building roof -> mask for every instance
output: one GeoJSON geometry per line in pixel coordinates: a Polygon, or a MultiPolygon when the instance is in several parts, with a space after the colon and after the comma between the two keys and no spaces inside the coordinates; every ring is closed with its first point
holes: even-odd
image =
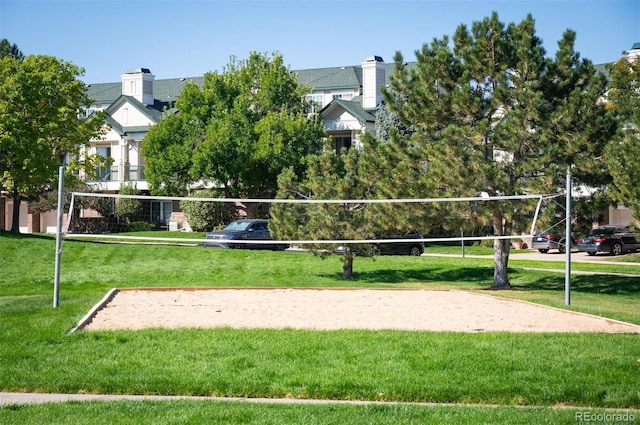
{"type": "MultiPolygon", "coordinates": [[[[144,104],[139,101],[135,97],[126,95],[122,95],[118,97],[127,102],[133,106],[146,116],[151,121],[157,123],[162,117],[162,110],[169,105],[166,102],[164,103],[157,100],[153,106],[144,104]]],[[[108,113],[110,114],[112,109],[116,102],[109,108],[108,113]]]]}
{"type": "MultiPolygon", "coordinates": [[[[362,86],[362,65],[353,65],[338,67],[316,68],[291,71],[297,75],[298,83],[302,85],[307,85],[315,91],[335,90],[334,91],[354,89],[362,86]]],[[[201,88],[204,83],[204,76],[199,77],[160,79],[153,81],[154,105],[149,107],[142,105],[143,107],[160,112],[166,108],[170,108],[181,92],[185,83],[191,81],[201,88]]],[[[122,94],[122,82],[112,82],[110,83],[98,83],[88,85],[88,96],[94,100],[94,104],[98,104],[107,107],[117,100],[122,94]]],[[[389,84],[395,69],[395,63],[386,63],[385,84],[389,84]]],[[[353,105],[348,111],[358,117],[363,118],[370,114],[360,107],[360,111],[356,111],[353,105]]],[[[594,68],[607,76],[609,75],[605,64],[596,64],[594,68]]],[[[633,44],[632,49],[640,49],[640,42],[633,44]]],[[[407,67],[412,68],[416,66],[416,62],[409,62],[407,67]]],[[[379,56],[371,56],[378,61],[383,61],[379,56]]],[[[148,72],[147,68],[138,68],[148,72]]]]}
{"type": "Polygon", "coordinates": [[[107,113],[106,122],[115,130],[120,134],[124,134],[126,132],[131,133],[148,131],[148,126],[124,126],[122,125],[112,118],[111,114],[115,108],[125,102],[131,105],[138,110],[154,124],[160,121],[162,117],[163,111],[169,105],[165,103],[163,106],[157,99],[153,106],[143,104],[133,96],[121,95],[111,103],[107,109],[107,113]]]}
{"type": "Polygon", "coordinates": [[[352,66],[344,67],[322,68],[293,71],[298,77],[298,83],[302,85],[307,85],[316,90],[345,89],[352,89],[362,86],[362,71],[360,67],[352,66]]]}
{"type": "MultiPolygon", "coordinates": [[[[297,75],[299,85],[305,84],[315,90],[331,90],[352,89],[362,87],[362,69],[360,65],[350,66],[319,68],[296,70],[291,71],[297,75]]],[[[153,108],[162,108],[171,102],[175,101],[183,88],[186,81],[193,81],[198,87],[202,87],[204,83],[204,76],[199,77],[163,79],[153,80],[153,92],[157,104],[153,108]]],[[[122,82],[111,82],[109,83],[97,83],[88,85],[88,96],[93,99],[95,104],[108,106],[122,95],[122,82]]],[[[386,64],[386,84],[388,84],[395,67],[394,63],[386,64]]]]}
{"type": "Polygon", "coordinates": [[[594,67],[596,71],[601,73],[605,75],[607,79],[610,79],[610,74],[608,68],[607,70],[607,65],[609,64],[594,64],[594,67]]]}
{"type": "Polygon", "coordinates": [[[358,96],[351,99],[352,100],[335,99],[321,110],[321,114],[325,113],[329,110],[339,106],[363,124],[367,122],[375,122],[375,112],[366,110],[362,106],[362,96],[358,96]]]}
{"type": "MultiPolygon", "coordinates": [[[[185,82],[192,81],[201,88],[204,81],[204,77],[193,77],[191,78],[179,78],[156,80],[153,81],[153,88],[154,98],[158,105],[154,105],[154,108],[160,108],[160,110],[170,102],[175,101],[184,86],[185,82]]],[[[122,94],[122,82],[113,82],[111,83],[100,83],[88,85],[88,96],[93,99],[95,104],[109,105],[119,98],[122,94]]]]}

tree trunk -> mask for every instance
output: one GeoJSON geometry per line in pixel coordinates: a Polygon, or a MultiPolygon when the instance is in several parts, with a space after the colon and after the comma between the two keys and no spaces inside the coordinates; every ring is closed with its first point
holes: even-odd
{"type": "Polygon", "coordinates": [[[494,281],[491,289],[511,289],[508,276],[508,264],[510,245],[510,240],[506,239],[494,239],[494,281]]]}
{"type": "MultiPolygon", "coordinates": [[[[511,243],[509,239],[494,239],[494,280],[491,289],[511,289],[508,276],[508,266],[509,252],[511,243]]],[[[494,236],[502,236],[506,235],[508,226],[506,224],[502,212],[498,210],[493,212],[493,218],[494,236]]]]}
{"type": "Polygon", "coordinates": [[[17,191],[13,191],[12,196],[13,201],[12,222],[10,232],[18,234],[20,233],[19,223],[20,215],[20,209],[21,199],[20,195],[17,191]]]}
{"type": "Polygon", "coordinates": [[[343,280],[349,280],[353,279],[353,254],[349,248],[348,247],[344,255],[343,268],[343,280]]]}

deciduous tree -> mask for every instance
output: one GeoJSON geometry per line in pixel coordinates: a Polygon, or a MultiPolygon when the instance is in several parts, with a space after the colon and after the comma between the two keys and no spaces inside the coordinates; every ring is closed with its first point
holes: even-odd
{"type": "Polygon", "coordinates": [[[223,188],[227,197],[257,197],[274,196],[277,184],[276,178],[283,168],[290,167],[299,175],[304,168],[304,157],[320,149],[324,128],[317,116],[308,117],[303,87],[298,86],[296,76],[284,65],[282,55],[276,54],[271,57],[253,52],[248,59],[243,61],[232,60],[223,73],[206,73],[202,89],[193,84],[188,84],[175,103],[179,113],[168,116],[149,131],[142,149],[146,159],[147,179],[154,191],[180,192],[197,183],[209,183],[223,188]]]}
{"type": "Polygon", "coordinates": [[[31,55],[22,60],[9,56],[0,58],[0,188],[9,192],[13,200],[13,216],[11,230],[19,233],[19,212],[21,199],[35,199],[42,193],[57,187],[58,168],[67,160],[71,174],[77,173],[80,169],[95,170],[96,158],[82,153],[92,137],[99,137],[103,114],[96,114],[88,119],[84,119],[83,108],[91,103],[86,94],[86,85],[76,77],[83,75],[83,68],[51,56],[31,55]]]}

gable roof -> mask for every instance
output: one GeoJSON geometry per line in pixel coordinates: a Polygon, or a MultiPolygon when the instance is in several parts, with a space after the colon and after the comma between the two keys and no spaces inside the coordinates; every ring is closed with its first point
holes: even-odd
{"type": "Polygon", "coordinates": [[[107,116],[104,121],[121,135],[126,132],[131,133],[148,131],[148,126],[129,126],[123,125],[112,118],[112,112],[124,103],[127,103],[132,106],[144,115],[151,123],[156,124],[161,120],[164,108],[158,109],[157,106],[162,102],[156,101],[156,105],[153,106],[145,105],[139,101],[135,97],[124,95],[120,95],[116,100],[112,102],[106,110],[107,116]]]}
{"type": "MultiPolygon", "coordinates": [[[[156,105],[152,106],[149,106],[142,103],[133,96],[124,95],[120,95],[118,99],[111,104],[107,109],[107,113],[111,114],[117,105],[126,102],[132,105],[150,120],[156,123],[162,118],[162,114],[161,110],[156,109],[156,105]]],[[[155,103],[161,103],[160,101],[155,103]]]]}
{"type": "Polygon", "coordinates": [[[350,100],[336,99],[333,100],[320,111],[320,115],[323,116],[337,108],[341,108],[351,115],[363,124],[367,122],[375,122],[375,112],[366,110],[362,106],[362,96],[357,96],[350,100]]]}

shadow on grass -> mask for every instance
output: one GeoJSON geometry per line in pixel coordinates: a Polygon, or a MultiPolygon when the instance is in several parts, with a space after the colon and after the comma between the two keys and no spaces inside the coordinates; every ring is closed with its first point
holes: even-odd
{"type": "MultiPolygon", "coordinates": [[[[355,272],[354,283],[378,284],[392,284],[411,283],[448,282],[454,285],[459,282],[489,289],[493,280],[493,267],[463,267],[459,268],[441,267],[432,267],[427,269],[410,270],[384,269],[380,270],[355,272]]],[[[591,275],[573,275],[571,279],[572,289],[578,292],[614,295],[627,295],[640,294],[640,278],[602,274],[595,274],[591,275]]],[[[531,271],[516,269],[509,269],[509,275],[512,285],[512,289],[523,291],[533,290],[564,291],[564,274],[531,271]]],[[[344,282],[341,272],[324,276],[344,282]]]]}
{"type": "MultiPolygon", "coordinates": [[[[462,281],[470,283],[489,285],[493,278],[493,269],[480,267],[472,268],[457,268],[455,269],[439,267],[430,267],[432,268],[417,270],[408,270],[386,269],[372,271],[354,272],[355,278],[353,279],[359,283],[370,283],[397,284],[411,282],[449,282],[453,283],[462,281]]],[[[331,275],[336,279],[342,281],[342,273],[338,273],[331,275]]]]}
{"type": "MultiPolygon", "coordinates": [[[[612,295],[640,295],[640,278],[602,274],[594,274],[592,275],[571,275],[571,284],[572,290],[579,292],[612,295]]],[[[553,275],[542,276],[528,283],[513,285],[514,289],[523,290],[564,290],[564,275],[557,274],[553,275]]],[[[523,272],[515,272],[514,276],[518,273],[525,273],[523,272]]]]}
{"type": "Polygon", "coordinates": [[[7,231],[0,230],[0,237],[10,239],[34,239],[51,240],[55,240],[55,235],[51,234],[31,234],[15,233],[7,231]]]}

